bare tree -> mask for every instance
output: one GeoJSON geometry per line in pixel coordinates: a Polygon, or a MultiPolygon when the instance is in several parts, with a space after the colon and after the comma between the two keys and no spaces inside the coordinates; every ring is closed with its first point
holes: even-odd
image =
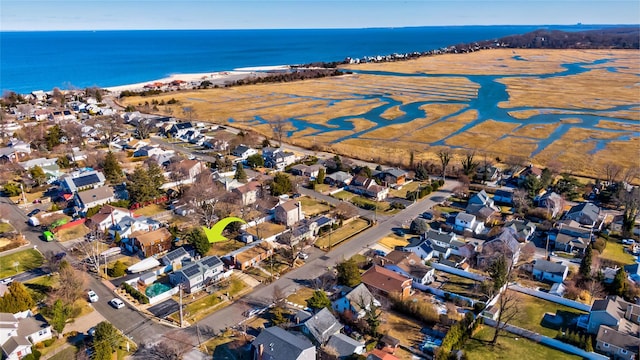
{"type": "Polygon", "coordinates": [[[622,168],[619,164],[611,162],[606,162],[601,171],[605,176],[605,178],[608,183],[609,184],[613,184],[619,177],[622,172],[622,168]]]}
{"type": "Polygon", "coordinates": [[[223,186],[217,182],[214,182],[211,176],[208,172],[205,172],[198,175],[198,176],[192,185],[185,193],[184,199],[190,208],[193,209],[200,219],[202,224],[207,227],[211,227],[217,219],[216,210],[216,206],[225,193],[223,186]]]}
{"type": "Polygon", "coordinates": [[[94,241],[83,241],[79,242],[74,246],[74,250],[78,252],[82,257],[85,265],[91,270],[97,273],[100,273],[100,252],[101,254],[100,240],[104,237],[104,233],[96,226],[93,226],[89,234],[87,235],[89,239],[91,239],[94,241]]]}
{"type": "Polygon", "coordinates": [[[82,136],[82,125],[75,120],[73,121],[67,121],[61,124],[61,128],[68,140],[68,144],[72,146],[80,146],[84,140],[82,136]]]}
{"type": "Polygon", "coordinates": [[[501,332],[505,331],[506,327],[520,315],[520,304],[522,300],[517,292],[507,290],[498,295],[499,299],[494,306],[498,306],[498,316],[494,334],[490,344],[495,345],[496,344],[501,332]]]}
{"type": "Polygon", "coordinates": [[[117,134],[124,130],[124,121],[119,115],[115,114],[114,115],[101,118],[100,122],[107,140],[109,144],[113,141],[117,134]]]}
{"type": "Polygon", "coordinates": [[[169,176],[169,180],[174,183],[175,183],[178,190],[179,196],[183,196],[185,189],[185,185],[184,181],[189,178],[189,173],[188,169],[182,166],[180,162],[173,162],[168,165],[169,176]]]}
{"type": "Polygon", "coordinates": [[[522,249],[520,253],[520,260],[527,262],[531,260],[534,256],[536,247],[533,243],[527,243],[522,249]]]}
{"type": "Polygon", "coordinates": [[[190,106],[188,107],[183,107],[182,110],[183,114],[186,116],[189,121],[192,121],[196,114],[196,113],[192,106],[191,108],[190,106]]]}
{"type": "Polygon", "coordinates": [[[87,281],[86,275],[72,267],[67,261],[61,263],[59,270],[59,284],[58,286],[47,299],[47,303],[52,304],[59,299],[66,305],[70,305],[83,296],[87,281]]]}
{"type": "Polygon", "coordinates": [[[463,169],[464,174],[468,176],[473,176],[473,172],[474,172],[478,165],[478,162],[474,161],[475,154],[474,152],[470,152],[465,155],[465,157],[461,160],[461,164],[463,169]]]}
{"type": "Polygon", "coordinates": [[[286,133],[286,129],[288,122],[282,116],[277,116],[272,119],[268,121],[273,133],[274,138],[278,141],[280,148],[282,145],[282,139],[286,133]]]}
{"type": "Polygon", "coordinates": [[[446,169],[452,157],[452,154],[448,150],[444,150],[437,153],[439,159],[440,159],[442,170],[442,178],[445,179],[446,175],[446,169]]]}
{"type": "Polygon", "coordinates": [[[148,139],[153,129],[153,127],[151,123],[148,119],[140,119],[136,127],[136,132],[137,134],[140,139],[148,139]]]}
{"type": "Polygon", "coordinates": [[[290,262],[290,266],[293,267],[297,256],[296,249],[297,242],[294,238],[290,229],[278,236],[278,242],[279,242],[287,246],[287,250],[286,253],[290,262]]]}
{"type": "Polygon", "coordinates": [[[602,283],[595,279],[594,279],[587,281],[584,285],[590,296],[592,301],[596,299],[600,299],[604,297],[607,293],[602,283]]]}
{"type": "Polygon", "coordinates": [[[638,167],[632,166],[633,167],[626,168],[623,174],[622,179],[623,182],[628,184],[634,181],[634,179],[637,179],[640,174],[640,169],[639,171],[638,167]]]}

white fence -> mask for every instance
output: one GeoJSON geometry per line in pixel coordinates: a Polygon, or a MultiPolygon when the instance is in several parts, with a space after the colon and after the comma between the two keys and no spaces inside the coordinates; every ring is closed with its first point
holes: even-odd
{"type": "Polygon", "coordinates": [[[581,311],[590,312],[591,306],[586,304],[575,301],[551,294],[528,288],[523,287],[515,284],[509,286],[510,289],[546,300],[570,307],[581,311]]]}
{"type": "Polygon", "coordinates": [[[149,305],[150,303],[152,305],[163,301],[178,293],[179,289],[179,287],[174,287],[169,290],[159,294],[153,297],[148,297],[149,301],[149,305]]]}
{"type": "Polygon", "coordinates": [[[460,269],[459,269],[442,264],[435,262],[431,263],[431,265],[434,269],[442,271],[470,279],[477,281],[483,281],[487,279],[482,275],[473,273],[460,269]]]}

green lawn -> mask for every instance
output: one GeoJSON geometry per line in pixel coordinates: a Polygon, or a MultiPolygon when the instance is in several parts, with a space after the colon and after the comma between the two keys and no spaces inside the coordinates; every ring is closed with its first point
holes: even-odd
{"type": "Polygon", "coordinates": [[[352,193],[344,190],[331,195],[335,198],[342,200],[348,201],[356,195],[352,193]]]}
{"type": "Polygon", "coordinates": [[[626,246],[614,240],[609,240],[611,241],[607,241],[606,246],[603,252],[600,256],[601,258],[613,261],[624,265],[631,264],[635,262],[634,256],[624,250],[626,246]]]}
{"type": "Polygon", "coordinates": [[[519,314],[512,324],[519,327],[533,331],[546,336],[553,337],[557,334],[557,328],[543,325],[543,318],[545,313],[549,313],[562,315],[566,323],[570,319],[585,313],[578,310],[559,304],[548,301],[529,295],[518,293],[519,299],[519,314]]]}
{"type": "Polygon", "coordinates": [[[76,355],[77,349],[76,347],[72,346],[70,346],[61,351],[55,355],[49,358],[51,360],[65,360],[74,359],[76,355]]]}
{"type": "Polygon", "coordinates": [[[390,205],[388,202],[382,201],[375,201],[365,197],[361,196],[353,196],[350,200],[353,204],[361,208],[372,209],[375,207],[379,211],[385,211],[389,209],[390,205]]]}
{"type": "Polygon", "coordinates": [[[328,212],[331,209],[330,206],[315,199],[305,196],[298,199],[301,203],[302,209],[307,216],[313,216],[317,214],[328,212]]]}
{"type": "Polygon", "coordinates": [[[468,360],[497,360],[501,359],[508,360],[514,359],[523,360],[532,360],[545,359],[564,360],[581,359],[581,357],[565,353],[524,338],[508,333],[504,333],[500,336],[496,345],[492,347],[488,342],[493,338],[494,329],[487,326],[481,325],[471,339],[465,343],[464,350],[468,360]]]}
{"type": "Polygon", "coordinates": [[[327,191],[331,188],[330,185],[326,184],[316,184],[314,188],[315,191],[321,193],[327,191]]]}
{"type": "Polygon", "coordinates": [[[434,209],[439,211],[443,213],[447,213],[458,212],[461,210],[456,208],[451,207],[441,206],[437,205],[433,207],[434,209]]]}
{"type": "Polygon", "coordinates": [[[12,225],[8,223],[4,222],[0,222],[0,234],[13,231],[14,229],[12,225]]]}
{"type": "Polygon", "coordinates": [[[0,257],[0,278],[3,278],[11,276],[33,269],[40,267],[43,263],[44,258],[36,249],[28,249],[4,256],[0,257]]]}
{"type": "Polygon", "coordinates": [[[306,306],[306,300],[310,298],[313,294],[314,290],[310,288],[306,287],[303,287],[298,289],[292,294],[287,297],[287,300],[293,303],[301,305],[306,306]]]}
{"type": "Polygon", "coordinates": [[[475,299],[484,299],[487,297],[480,293],[480,284],[473,280],[451,274],[444,274],[440,273],[440,275],[448,279],[445,284],[441,288],[442,290],[457,294],[463,296],[475,299]]]}
{"type": "Polygon", "coordinates": [[[358,218],[344,225],[330,234],[325,235],[317,240],[314,245],[322,249],[326,248],[330,246],[334,246],[354,235],[370,226],[366,220],[358,218]]]}
{"type": "Polygon", "coordinates": [[[51,289],[51,288],[57,284],[58,280],[58,276],[56,275],[48,276],[50,275],[45,275],[26,281],[24,284],[30,292],[33,299],[37,302],[41,301],[45,299],[46,295],[51,289]]]}
{"type": "MultiPolygon", "coordinates": [[[[225,288],[215,292],[211,295],[207,295],[185,306],[185,318],[191,321],[196,321],[202,318],[216,310],[218,305],[224,301],[220,297],[228,293],[231,298],[242,292],[247,286],[242,280],[232,277],[228,286],[225,288]]],[[[179,319],[176,315],[176,320],[179,319]]],[[[172,317],[177,314],[173,314],[172,317]]]]}
{"type": "Polygon", "coordinates": [[[166,211],[165,206],[162,204],[151,204],[144,207],[138,209],[134,211],[134,214],[138,216],[150,216],[166,211]]]}

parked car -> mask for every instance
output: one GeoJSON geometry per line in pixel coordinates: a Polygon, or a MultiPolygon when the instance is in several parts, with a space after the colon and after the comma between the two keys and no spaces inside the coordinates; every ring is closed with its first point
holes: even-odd
{"type": "Polygon", "coordinates": [[[27,217],[31,217],[36,215],[42,211],[38,208],[37,208],[33,210],[27,214],[27,217]]]}
{"type": "Polygon", "coordinates": [[[309,255],[306,253],[302,252],[301,251],[298,255],[300,259],[305,260],[309,258],[309,255]]]}
{"type": "Polygon", "coordinates": [[[125,305],[123,301],[117,298],[115,298],[111,300],[110,299],[109,304],[112,306],[117,309],[121,309],[121,308],[125,307],[125,305]]]}
{"type": "Polygon", "coordinates": [[[259,308],[255,308],[248,310],[243,313],[243,316],[248,317],[252,317],[259,314],[259,313],[263,310],[259,308]]]}
{"type": "Polygon", "coordinates": [[[429,212],[425,212],[421,214],[421,217],[427,220],[432,220],[433,218],[433,214],[429,212]]]}
{"type": "Polygon", "coordinates": [[[97,294],[92,290],[89,290],[88,293],[88,297],[90,302],[93,303],[98,302],[99,298],[97,294]]]}
{"type": "Polygon", "coordinates": [[[633,239],[629,239],[627,238],[622,240],[622,244],[628,245],[632,245],[636,243],[635,242],[633,239]]]}
{"type": "Polygon", "coordinates": [[[7,286],[13,282],[13,278],[11,277],[10,277],[0,280],[0,284],[7,285],[7,286]]]}

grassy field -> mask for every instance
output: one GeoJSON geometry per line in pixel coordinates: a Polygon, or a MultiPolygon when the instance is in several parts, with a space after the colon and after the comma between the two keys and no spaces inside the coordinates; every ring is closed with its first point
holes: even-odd
{"type": "Polygon", "coordinates": [[[330,234],[325,235],[317,240],[314,245],[322,249],[327,248],[330,246],[334,246],[338,244],[370,226],[366,220],[358,218],[344,225],[330,234]]]}
{"type": "Polygon", "coordinates": [[[322,213],[328,212],[332,208],[328,204],[324,203],[312,198],[304,196],[297,199],[301,202],[303,213],[308,216],[313,216],[322,213]]]}
{"type": "Polygon", "coordinates": [[[512,322],[513,325],[536,332],[537,333],[551,337],[556,335],[558,329],[545,326],[542,324],[545,313],[560,314],[564,318],[565,322],[572,318],[580,315],[584,313],[572,308],[541,299],[536,297],[520,293],[518,293],[519,301],[519,315],[512,322]]]}
{"type": "Polygon", "coordinates": [[[160,204],[150,204],[150,205],[137,209],[134,212],[135,215],[140,216],[150,216],[166,211],[164,205],[160,204]]]}
{"type": "Polygon", "coordinates": [[[469,360],[509,360],[513,359],[526,360],[551,359],[558,360],[577,360],[582,359],[581,357],[565,353],[524,338],[507,333],[500,336],[496,345],[492,347],[489,343],[493,336],[494,329],[487,326],[481,325],[471,338],[464,346],[465,354],[469,360]]]}
{"type": "Polygon", "coordinates": [[[280,233],[286,229],[285,225],[272,223],[273,222],[263,222],[253,227],[247,228],[247,232],[251,233],[257,236],[259,231],[259,238],[266,238],[274,235],[280,233]]]}
{"type": "Polygon", "coordinates": [[[310,288],[306,287],[303,287],[299,288],[292,294],[287,297],[287,300],[293,303],[301,305],[306,306],[306,300],[310,298],[313,294],[314,290],[310,288]]]}
{"type": "Polygon", "coordinates": [[[607,243],[605,248],[600,256],[600,258],[613,261],[624,265],[631,264],[635,262],[635,257],[631,254],[625,251],[626,246],[615,240],[611,240],[606,242],[607,243]]]}
{"type": "Polygon", "coordinates": [[[10,223],[6,222],[0,222],[0,234],[13,231],[14,230],[15,230],[13,226],[10,223]]]}
{"type": "Polygon", "coordinates": [[[72,240],[83,237],[91,231],[88,227],[83,224],[79,224],[72,227],[66,228],[59,231],[55,234],[57,240],[61,242],[72,240]]]}
{"type": "Polygon", "coordinates": [[[29,249],[0,257],[0,278],[11,276],[42,266],[44,259],[40,252],[34,249],[29,249]]]}
{"type": "Polygon", "coordinates": [[[338,199],[348,201],[356,195],[350,192],[346,191],[343,190],[332,195],[334,197],[338,199]]]}
{"type": "Polygon", "coordinates": [[[406,235],[401,237],[393,233],[391,233],[388,235],[381,239],[378,243],[391,251],[395,249],[395,247],[400,246],[406,246],[409,242],[408,237],[409,239],[410,235],[406,235]]]}
{"type": "Polygon", "coordinates": [[[413,191],[417,190],[419,186],[423,184],[422,182],[414,181],[410,183],[402,186],[403,187],[399,190],[395,189],[391,189],[389,192],[389,196],[392,197],[405,198],[406,193],[409,191],[413,191]]]}
{"type": "Polygon", "coordinates": [[[241,248],[247,244],[236,240],[230,239],[230,240],[219,242],[212,244],[211,249],[207,252],[207,256],[213,256],[211,255],[221,256],[225,255],[233,251],[241,248]]]}
{"type": "Polygon", "coordinates": [[[75,346],[70,346],[60,351],[60,352],[49,358],[51,360],[65,360],[74,359],[78,350],[75,346]]]}

